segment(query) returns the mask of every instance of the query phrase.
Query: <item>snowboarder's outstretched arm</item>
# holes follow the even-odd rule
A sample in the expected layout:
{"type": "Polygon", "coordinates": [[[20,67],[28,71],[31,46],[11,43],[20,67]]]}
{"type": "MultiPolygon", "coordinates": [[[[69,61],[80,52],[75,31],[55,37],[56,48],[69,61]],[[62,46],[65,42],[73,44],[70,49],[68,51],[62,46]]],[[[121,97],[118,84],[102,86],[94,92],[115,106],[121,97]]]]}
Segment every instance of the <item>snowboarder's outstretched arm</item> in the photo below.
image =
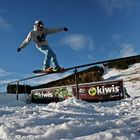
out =
{"type": "Polygon", "coordinates": [[[58,32],[64,31],[68,31],[68,28],[67,27],[64,27],[60,28],[45,28],[46,35],[47,34],[52,34],[58,32]]]}
{"type": "Polygon", "coordinates": [[[25,39],[17,50],[17,52],[20,52],[23,48],[27,46],[31,40],[31,32],[27,35],[26,39],[25,39]]]}

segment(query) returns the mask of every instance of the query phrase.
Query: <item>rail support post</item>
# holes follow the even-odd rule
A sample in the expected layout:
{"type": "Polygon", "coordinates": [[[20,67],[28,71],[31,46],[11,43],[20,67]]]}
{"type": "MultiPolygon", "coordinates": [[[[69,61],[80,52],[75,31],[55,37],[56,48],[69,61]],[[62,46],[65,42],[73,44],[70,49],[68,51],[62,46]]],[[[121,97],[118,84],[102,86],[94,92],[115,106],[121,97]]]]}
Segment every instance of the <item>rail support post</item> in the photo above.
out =
{"type": "Polygon", "coordinates": [[[76,98],[79,99],[79,91],[78,80],[77,69],[76,68],[74,69],[75,79],[76,91],[76,98]]]}
{"type": "Polygon", "coordinates": [[[16,99],[18,100],[19,88],[19,81],[17,81],[16,92],[16,99]]]}

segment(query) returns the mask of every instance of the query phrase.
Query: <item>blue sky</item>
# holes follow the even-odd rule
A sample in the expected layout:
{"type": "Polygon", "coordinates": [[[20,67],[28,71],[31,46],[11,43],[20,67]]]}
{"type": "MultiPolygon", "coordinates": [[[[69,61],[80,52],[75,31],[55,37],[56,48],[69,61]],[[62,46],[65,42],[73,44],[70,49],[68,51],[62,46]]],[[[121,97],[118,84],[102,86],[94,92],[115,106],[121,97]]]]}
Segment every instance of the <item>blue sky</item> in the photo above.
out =
{"type": "MultiPolygon", "coordinates": [[[[31,43],[19,53],[15,52],[25,38],[29,31],[33,30],[33,25],[35,20],[39,19],[43,21],[46,27],[68,27],[69,31],[67,32],[62,32],[48,36],[47,38],[50,46],[56,54],[59,62],[61,66],[65,67],[69,67],[83,64],[96,62],[96,61],[112,59],[125,56],[136,55],[140,53],[140,1],[136,0],[39,0],[41,1],[33,0],[26,0],[22,1],[16,0],[8,1],[10,0],[1,0],[0,9],[0,59],[1,57],[0,66],[0,84],[10,81],[33,75],[32,70],[41,68],[44,57],[35,47],[34,42],[31,43]]],[[[40,81],[38,80],[32,80],[35,83],[40,81]]],[[[41,83],[44,79],[40,79],[41,83]]]]}

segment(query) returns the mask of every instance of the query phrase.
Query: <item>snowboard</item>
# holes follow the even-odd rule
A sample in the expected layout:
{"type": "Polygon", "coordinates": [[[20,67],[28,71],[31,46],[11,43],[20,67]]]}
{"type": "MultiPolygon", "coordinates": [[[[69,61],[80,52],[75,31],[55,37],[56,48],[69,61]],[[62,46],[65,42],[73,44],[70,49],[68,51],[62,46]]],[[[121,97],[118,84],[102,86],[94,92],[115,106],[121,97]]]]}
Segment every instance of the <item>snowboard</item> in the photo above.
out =
{"type": "Polygon", "coordinates": [[[62,73],[66,71],[66,69],[63,69],[55,71],[51,71],[47,72],[49,71],[45,71],[43,70],[40,69],[36,70],[31,71],[35,74],[49,74],[58,73],[62,73]]]}

